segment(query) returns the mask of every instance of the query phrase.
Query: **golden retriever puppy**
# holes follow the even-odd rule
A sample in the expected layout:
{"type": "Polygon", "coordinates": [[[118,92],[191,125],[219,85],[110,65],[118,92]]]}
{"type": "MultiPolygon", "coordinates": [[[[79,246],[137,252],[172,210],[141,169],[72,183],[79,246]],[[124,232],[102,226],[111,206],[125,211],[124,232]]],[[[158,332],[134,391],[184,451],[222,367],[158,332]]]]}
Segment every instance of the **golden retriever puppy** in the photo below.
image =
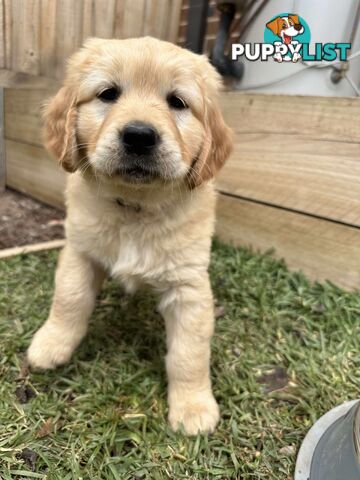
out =
{"type": "Polygon", "coordinates": [[[214,326],[213,299],[207,271],[214,220],[215,193],[212,179],[231,152],[231,132],[224,122],[218,104],[219,76],[205,58],[169,43],[150,38],[123,40],[91,39],[70,59],[64,85],[47,106],[45,112],[45,132],[46,146],[58,159],[63,168],[70,172],[66,194],[67,213],[66,228],[66,245],[61,254],[56,273],[55,294],[48,319],[35,335],[28,351],[29,364],[36,368],[53,368],[67,362],[86,333],[96,296],[107,274],[119,280],[129,293],[144,285],[152,287],[159,297],[159,309],[165,321],[167,337],[166,365],[168,378],[169,421],[174,430],[182,426],[188,434],[213,431],[219,419],[219,410],[212,393],[209,371],[210,357],[210,341],[214,326]]]}

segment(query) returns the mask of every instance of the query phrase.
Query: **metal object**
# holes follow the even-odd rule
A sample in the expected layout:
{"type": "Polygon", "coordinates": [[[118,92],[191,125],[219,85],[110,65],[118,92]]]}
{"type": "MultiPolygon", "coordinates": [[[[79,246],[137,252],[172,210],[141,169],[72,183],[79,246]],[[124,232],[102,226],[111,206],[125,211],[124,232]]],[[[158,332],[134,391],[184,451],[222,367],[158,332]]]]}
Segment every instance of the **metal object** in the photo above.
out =
{"type": "Polygon", "coordinates": [[[186,47],[196,53],[202,53],[203,49],[203,45],[206,29],[206,22],[208,14],[209,4],[209,0],[190,0],[189,4],[188,19],[187,31],[186,40],[186,47]]]}
{"type": "Polygon", "coordinates": [[[260,4],[258,4],[257,0],[252,0],[246,4],[241,16],[233,26],[232,25],[231,33],[237,30],[239,31],[238,43],[243,37],[246,33],[251,24],[255,21],[262,11],[267,4],[269,0],[262,0],[260,4]]]}
{"type": "Polygon", "coordinates": [[[244,67],[242,63],[238,62],[233,62],[225,52],[231,25],[235,16],[236,10],[236,5],[233,3],[223,3],[225,4],[218,5],[220,12],[219,28],[211,55],[211,62],[216,68],[221,75],[231,76],[239,80],[242,78],[244,67]]]}
{"type": "Polygon", "coordinates": [[[295,474],[295,480],[336,480],[340,479],[353,480],[359,480],[360,476],[360,445],[359,441],[360,437],[360,401],[357,400],[348,402],[336,407],[328,412],[315,423],[306,436],[300,449],[296,463],[295,474]]]}
{"type": "MultiPolygon", "coordinates": [[[[338,67],[334,67],[330,77],[332,82],[335,84],[339,83],[343,78],[345,78],[348,71],[350,67],[348,61],[343,61],[338,67]]],[[[360,2],[359,0],[354,19],[353,26],[351,32],[349,42],[352,45],[355,39],[358,30],[360,19],[360,2]]]]}

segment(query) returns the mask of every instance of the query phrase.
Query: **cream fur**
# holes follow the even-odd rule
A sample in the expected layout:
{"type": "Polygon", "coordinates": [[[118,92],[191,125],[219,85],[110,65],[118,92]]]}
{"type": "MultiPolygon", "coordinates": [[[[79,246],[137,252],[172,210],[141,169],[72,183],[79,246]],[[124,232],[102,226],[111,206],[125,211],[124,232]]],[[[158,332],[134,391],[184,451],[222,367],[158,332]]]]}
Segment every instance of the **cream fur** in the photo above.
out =
{"type": "Polygon", "coordinates": [[[55,293],[49,318],[35,335],[28,351],[30,365],[39,368],[53,368],[69,361],[73,352],[86,333],[96,296],[106,275],[112,274],[130,294],[143,285],[151,286],[159,297],[159,309],[165,320],[168,351],[166,361],[168,380],[169,422],[175,430],[181,425],[188,434],[213,431],[219,419],[219,410],[212,393],[209,371],[210,357],[210,341],[214,326],[213,301],[207,272],[214,221],[215,193],[211,178],[226,160],[231,148],[231,138],[217,105],[218,76],[205,59],[173,45],[148,38],[122,41],[91,40],[71,61],[64,87],[49,105],[45,113],[47,145],[67,170],[75,172],[69,176],[66,194],[67,209],[66,232],[67,241],[57,267],[55,293]],[[154,123],[162,138],[160,157],[163,178],[147,185],[126,183],[109,168],[118,147],[113,133],[134,117],[154,123]],[[110,107],[99,104],[93,93],[109,78],[114,79],[120,70],[118,81],[127,86],[118,103],[110,107]],[[179,83],[178,91],[184,91],[191,109],[185,112],[170,112],[164,100],[167,91],[174,89],[174,77],[179,83]],[[125,55],[127,70],[114,69],[114,61],[120,62],[125,55]],[[145,73],[136,51],[144,52],[140,60],[150,62],[145,73]],[[128,206],[119,206],[115,201],[120,196],[128,206]],[[96,71],[102,72],[97,80],[96,71]],[[144,102],[148,106],[144,114],[144,102]],[[140,205],[139,212],[134,207],[140,205]]]}

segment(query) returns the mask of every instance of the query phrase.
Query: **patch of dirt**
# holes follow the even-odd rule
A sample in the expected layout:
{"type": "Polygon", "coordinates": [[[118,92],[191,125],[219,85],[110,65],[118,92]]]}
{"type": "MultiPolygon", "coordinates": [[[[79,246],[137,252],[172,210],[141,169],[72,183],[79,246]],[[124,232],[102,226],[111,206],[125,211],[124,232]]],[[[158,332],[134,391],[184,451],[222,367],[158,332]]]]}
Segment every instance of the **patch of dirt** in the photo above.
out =
{"type": "Polygon", "coordinates": [[[38,457],[37,453],[32,450],[28,448],[24,448],[17,456],[18,458],[24,461],[25,465],[32,471],[34,472],[35,470],[37,457],[38,457]]]}
{"type": "Polygon", "coordinates": [[[64,231],[63,224],[65,216],[64,212],[55,208],[46,205],[22,194],[9,189],[7,189],[4,193],[0,193],[0,249],[8,248],[52,240],[64,238],[64,231]]]}
{"type": "Polygon", "coordinates": [[[15,395],[17,399],[21,404],[25,404],[29,402],[32,398],[36,397],[36,393],[32,387],[30,385],[26,384],[21,384],[23,385],[18,386],[15,391],[15,395]]]}

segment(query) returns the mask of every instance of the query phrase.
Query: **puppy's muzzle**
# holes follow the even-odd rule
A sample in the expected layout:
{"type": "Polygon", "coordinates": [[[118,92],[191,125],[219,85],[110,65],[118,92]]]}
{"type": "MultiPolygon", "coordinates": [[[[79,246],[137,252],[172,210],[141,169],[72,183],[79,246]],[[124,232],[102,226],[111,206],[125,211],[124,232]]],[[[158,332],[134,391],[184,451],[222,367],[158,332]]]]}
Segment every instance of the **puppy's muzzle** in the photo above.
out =
{"type": "Polygon", "coordinates": [[[158,147],[160,143],[160,137],[158,131],[150,124],[136,121],[125,125],[119,136],[120,145],[124,154],[119,157],[120,163],[118,168],[118,172],[126,181],[148,183],[154,179],[161,176],[161,170],[158,158],[158,147]]]}
{"type": "Polygon", "coordinates": [[[121,135],[121,139],[126,153],[130,155],[149,155],[153,154],[154,150],[159,142],[159,136],[156,130],[150,125],[145,123],[139,122],[135,122],[125,126],[121,135]]]}

